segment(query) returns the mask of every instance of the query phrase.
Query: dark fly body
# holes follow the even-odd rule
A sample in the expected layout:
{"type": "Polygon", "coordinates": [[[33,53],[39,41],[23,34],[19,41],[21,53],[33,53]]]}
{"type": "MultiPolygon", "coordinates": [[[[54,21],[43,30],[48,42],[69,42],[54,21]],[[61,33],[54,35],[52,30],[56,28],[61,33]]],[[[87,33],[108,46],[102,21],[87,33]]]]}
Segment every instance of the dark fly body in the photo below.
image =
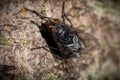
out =
{"type": "MultiPolygon", "coordinates": [[[[57,23],[59,22],[52,21],[54,22],[49,23],[51,22],[46,22],[41,24],[41,26],[37,25],[40,30],[42,36],[45,40],[48,45],[48,46],[53,54],[55,56],[60,59],[67,59],[79,53],[80,51],[83,47],[84,46],[82,40],[81,41],[80,36],[79,38],[76,32],[71,29],[70,28],[69,26],[61,22],[57,23]]],[[[35,24],[38,24],[33,21],[31,22],[35,24]]]]}

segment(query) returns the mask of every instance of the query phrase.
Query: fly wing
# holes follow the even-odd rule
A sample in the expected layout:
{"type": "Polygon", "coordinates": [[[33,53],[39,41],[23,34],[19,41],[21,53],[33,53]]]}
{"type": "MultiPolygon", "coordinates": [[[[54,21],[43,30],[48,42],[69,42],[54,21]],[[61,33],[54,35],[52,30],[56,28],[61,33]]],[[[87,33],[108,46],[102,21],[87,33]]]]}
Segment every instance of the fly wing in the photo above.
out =
{"type": "Polygon", "coordinates": [[[91,50],[94,50],[99,48],[99,44],[97,39],[92,35],[88,33],[83,32],[79,32],[79,34],[78,34],[83,41],[83,42],[85,46],[84,48],[83,46],[82,52],[87,52],[91,50]]]}

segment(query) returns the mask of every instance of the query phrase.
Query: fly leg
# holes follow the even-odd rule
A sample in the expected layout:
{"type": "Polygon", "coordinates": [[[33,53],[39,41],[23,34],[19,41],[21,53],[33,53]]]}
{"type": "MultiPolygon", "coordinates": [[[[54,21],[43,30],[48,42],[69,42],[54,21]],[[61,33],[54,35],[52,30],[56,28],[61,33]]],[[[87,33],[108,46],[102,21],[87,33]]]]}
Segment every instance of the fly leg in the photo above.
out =
{"type": "Polygon", "coordinates": [[[49,19],[47,20],[52,19],[54,18],[52,18],[43,16],[34,10],[30,11],[32,12],[38,16],[42,19],[44,20],[49,19]]]}
{"type": "Polygon", "coordinates": [[[45,50],[50,52],[50,50],[46,48],[49,46],[38,46],[40,47],[32,48],[31,49],[31,50],[40,49],[42,48],[45,49],[45,50]]]}
{"type": "MultiPolygon", "coordinates": [[[[50,50],[48,48],[47,50],[48,46],[38,46],[40,47],[32,48],[31,49],[31,50],[40,49],[42,48],[50,52],[50,50]]],[[[57,49],[53,47],[49,47],[51,49],[57,50],[57,49]]]]}
{"type": "Polygon", "coordinates": [[[17,14],[21,12],[22,12],[22,10],[23,8],[27,11],[29,11],[35,14],[35,15],[40,16],[38,17],[46,21],[46,19],[49,19],[47,20],[52,19],[54,18],[47,17],[40,14],[36,11],[34,10],[29,9],[25,7],[23,7],[21,10],[16,13],[17,14]]]}
{"type": "Polygon", "coordinates": [[[65,1],[63,1],[62,10],[62,17],[64,25],[65,23],[65,17],[67,19],[70,24],[71,27],[73,27],[72,23],[65,13],[65,8],[64,4],[65,6],[65,1]]]}

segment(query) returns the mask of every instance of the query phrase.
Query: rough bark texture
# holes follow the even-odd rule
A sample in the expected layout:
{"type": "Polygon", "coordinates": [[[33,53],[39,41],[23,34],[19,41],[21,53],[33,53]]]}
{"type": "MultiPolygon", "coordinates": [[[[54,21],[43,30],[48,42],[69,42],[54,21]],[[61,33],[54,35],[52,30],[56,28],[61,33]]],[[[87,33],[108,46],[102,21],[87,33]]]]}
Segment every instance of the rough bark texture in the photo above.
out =
{"type": "Polygon", "coordinates": [[[0,78],[3,80],[115,80],[120,79],[119,77],[120,75],[116,72],[119,72],[120,68],[120,37],[119,39],[120,33],[120,13],[119,0],[111,1],[113,0],[108,0],[104,2],[103,0],[70,0],[66,1],[65,10],[66,13],[72,22],[74,26],[94,36],[99,42],[100,47],[96,51],[95,49],[91,49],[90,51],[83,54],[78,58],[72,60],[72,65],[74,65],[73,71],[69,73],[67,73],[63,70],[58,68],[57,65],[59,65],[61,61],[55,61],[57,60],[52,57],[51,53],[43,49],[38,49],[33,51],[29,50],[34,47],[42,46],[46,45],[46,43],[43,38],[42,38],[38,28],[29,21],[32,20],[40,24],[41,24],[41,19],[37,16],[29,11],[28,12],[25,8],[31,9],[36,11],[45,16],[55,18],[62,20],[61,17],[62,4],[63,0],[4,0],[0,0],[0,78]]]}

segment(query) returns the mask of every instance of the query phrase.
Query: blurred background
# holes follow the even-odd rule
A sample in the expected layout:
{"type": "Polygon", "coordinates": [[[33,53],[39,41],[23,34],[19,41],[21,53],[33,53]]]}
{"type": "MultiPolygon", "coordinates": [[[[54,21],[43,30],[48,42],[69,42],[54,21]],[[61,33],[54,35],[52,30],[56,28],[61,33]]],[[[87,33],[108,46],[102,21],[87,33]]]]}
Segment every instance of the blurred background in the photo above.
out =
{"type": "MultiPolygon", "coordinates": [[[[38,23],[39,24],[41,24],[41,19],[37,16],[29,11],[28,12],[25,8],[39,12],[40,14],[48,17],[57,18],[61,20],[62,2],[65,0],[0,0],[0,76],[1,80],[120,80],[120,72],[119,74],[120,68],[120,23],[120,0],[66,0],[65,6],[65,10],[66,14],[71,21],[74,27],[79,29],[91,35],[97,40],[98,44],[97,49],[96,47],[86,52],[82,53],[80,53],[80,58],[73,60],[74,70],[73,72],[69,73],[64,72],[64,70],[57,68],[56,65],[59,65],[60,61],[56,61],[51,54],[51,53],[43,49],[39,49],[31,51],[30,49],[34,47],[42,46],[46,45],[46,43],[43,38],[42,38],[38,28],[29,21],[32,20],[38,23]]],[[[94,42],[93,38],[91,41],[94,42]]]]}

